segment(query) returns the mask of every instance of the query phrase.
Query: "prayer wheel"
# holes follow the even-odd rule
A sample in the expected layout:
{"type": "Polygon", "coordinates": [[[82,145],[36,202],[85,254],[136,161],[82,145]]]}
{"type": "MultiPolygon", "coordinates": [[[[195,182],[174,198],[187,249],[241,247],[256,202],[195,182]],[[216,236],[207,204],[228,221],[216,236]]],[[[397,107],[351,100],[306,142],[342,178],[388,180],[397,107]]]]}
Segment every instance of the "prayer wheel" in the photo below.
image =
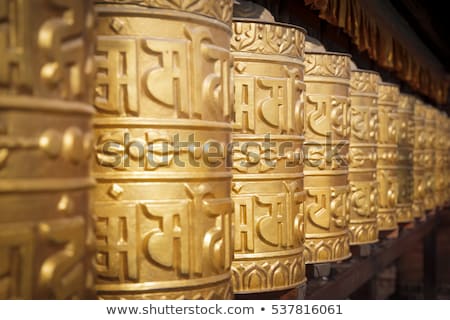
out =
{"type": "Polygon", "coordinates": [[[378,122],[377,153],[377,176],[379,192],[378,225],[379,231],[386,231],[397,230],[397,225],[398,221],[396,213],[398,192],[399,187],[397,166],[398,154],[398,122],[397,113],[399,98],[399,89],[397,85],[383,82],[379,84],[378,105],[378,122]]]}
{"type": "Polygon", "coordinates": [[[448,114],[446,117],[446,134],[447,138],[446,143],[446,158],[445,156],[446,162],[446,188],[447,192],[446,195],[446,205],[449,206],[450,204],[450,117],[448,114]]]}
{"type": "Polygon", "coordinates": [[[436,133],[436,114],[434,109],[430,104],[425,104],[424,107],[425,121],[425,125],[424,129],[425,133],[424,156],[424,169],[425,192],[424,199],[425,209],[429,211],[435,209],[436,202],[435,195],[435,163],[436,157],[435,153],[436,133]]]}
{"type": "Polygon", "coordinates": [[[423,102],[419,99],[416,98],[414,112],[414,138],[413,161],[413,217],[421,219],[425,217],[425,207],[424,203],[425,197],[425,181],[424,177],[425,173],[425,145],[426,141],[425,136],[425,111],[423,102]]]}
{"type": "Polygon", "coordinates": [[[350,187],[348,180],[348,156],[350,132],[350,99],[349,95],[350,79],[350,56],[345,54],[329,52],[310,52],[305,54],[305,78],[306,88],[305,111],[305,169],[304,167],[306,197],[304,209],[305,215],[305,251],[307,263],[322,263],[346,259],[350,256],[348,223],[350,219],[349,197],[350,187]]]}
{"type": "Polygon", "coordinates": [[[231,76],[231,57],[229,53],[233,1],[202,1],[190,6],[187,1],[133,1],[105,0],[96,3],[98,17],[96,58],[97,62],[95,107],[97,111],[94,123],[96,142],[96,160],[94,164],[94,173],[98,183],[95,193],[95,209],[97,248],[96,264],[97,274],[96,289],[100,299],[226,299],[232,296],[231,280],[232,234],[231,170],[227,166],[225,152],[231,138],[231,76]]]}
{"type": "Polygon", "coordinates": [[[441,207],[445,206],[446,194],[446,178],[445,174],[446,170],[445,162],[446,152],[447,152],[446,147],[447,141],[449,138],[446,131],[446,114],[438,109],[435,109],[436,123],[436,127],[435,131],[436,135],[435,143],[434,148],[435,146],[435,163],[434,170],[435,192],[435,200],[436,206],[441,207]]]}
{"type": "Polygon", "coordinates": [[[378,241],[377,213],[378,211],[378,192],[376,176],[377,143],[376,139],[378,122],[377,106],[379,74],[373,71],[356,69],[351,72],[350,90],[351,104],[351,123],[350,146],[348,158],[349,160],[349,183],[351,187],[350,200],[350,212],[351,212],[349,225],[350,245],[360,245],[373,243],[378,241]]]}
{"type": "Polygon", "coordinates": [[[304,88],[304,52],[305,30],[293,26],[260,20],[236,19],[232,23],[233,34],[231,44],[231,50],[234,60],[234,84],[235,102],[234,106],[232,163],[233,171],[232,196],[234,203],[234,259],[232,265],[232,280],[235,293],[247,293],[283,290],[299,286],[305,282],[303,207],[304,198],[303,177],[304,88]]]}
{"type": "Polygon", "coordinates": [[[446,138],[447,136],[446,143],[445,161],[446,165],[446,180],[445,178],[446,184],[445,188],[446,190],[445,201],[445,205],[448,206],[450,205],[450,118],[447,114],[446,117],[446,125],[445,123],[446,129],[446,138]]]}
{"type": "Polygon", "coordinates": [[[90,175],[90,157],[92,153],[92,88],[94,72],[94,13],[90,0],[54,1],[35,0],[31,1],[2,1],[0,7],[0,198],[0,299],[85,299],[94,297],[94,267],[92,261],[95,247],[91,219],[90,190],[96,182],[90,175]]]}
{"type": "Polygon", "coordinates": [[[412,211],[414,183],[413,178],[413,161],[414,139],[414,111],[415,99],[413,96],[405,94],[400,94],[398,108],[398,151],[397,170],[399,186],[397,206],[397,219],[398,223],[408,223],[414,221],[414,216],[412,211]]]}

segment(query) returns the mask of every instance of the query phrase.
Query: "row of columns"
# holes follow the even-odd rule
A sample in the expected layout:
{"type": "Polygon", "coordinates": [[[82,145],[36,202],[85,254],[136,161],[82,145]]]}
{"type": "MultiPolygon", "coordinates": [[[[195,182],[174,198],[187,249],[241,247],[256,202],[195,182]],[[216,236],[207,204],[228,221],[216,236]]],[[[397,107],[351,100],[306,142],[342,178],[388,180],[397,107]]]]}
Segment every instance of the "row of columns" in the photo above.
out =
{"type": "Polygon", "coordinates": [[[0,299],[22,298],[181,299],[230,299],[234,295],[302,287],[307,283],[305,266],[343,260],[351,257],[350,247],[378,242],[380,231],[395,231],[400,224],[426,218],[425,211],[445,204],[449,196],[449,118],[412,95],[401,94],[397,85],[383,82],[375,71],[357,69],[348,54],[320,51],[305,52],[305,31],[299,27],[272,22],[269,13],[260,19],[235,18],[232,22],[233,1],[125,1],[121,0],[91,1],[9,1],[0,4],[0,51],[2,55],[0,81],[0,299]]]}

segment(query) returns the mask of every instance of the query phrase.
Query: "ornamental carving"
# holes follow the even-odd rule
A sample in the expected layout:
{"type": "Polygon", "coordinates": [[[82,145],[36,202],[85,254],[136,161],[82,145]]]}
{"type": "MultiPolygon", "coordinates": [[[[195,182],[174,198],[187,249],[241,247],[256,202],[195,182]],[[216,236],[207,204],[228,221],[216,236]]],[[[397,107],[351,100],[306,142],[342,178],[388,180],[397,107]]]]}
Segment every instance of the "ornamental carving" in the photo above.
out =
{"type": "Polygon", "coordinates": [[[207,16],[219,20],[227,24],[231,24],[233,5],[233,1],[231,0],[212,1],[208,0],[180,0],[178,1],[172,0],[102,0],[102,1],[96,0],[97,3],[126,4],[136,5],[144,7],[153,8],[170,9],[180,11],[185,11],[190,13],[194,13],[207,16]]]}
{"type": "Polygon", "coordinates": [[[238,52],[249,52],[263,54],[270,54],[287,56],[302,59],[304,55],[304,48],[305,34],[303,29],[289,25],[265,23],[248,20],[243,20],[235,19],[232,24],[233,34],[231,41],[231,50],[238,52]]]}
{"type": "Polygon", "coordinates": [[[351,127],[351,114],[349,90],[350,74],[350,56],[323,52],[321,53],[307,53],[305,60],[305,77],[306,89],[305,112],[305,182],[306,197],[305,204],[305,235],[306,263],[320,263],[345,259],[349,256],[348,245],[349,238],[348,227],[350,216],[350,189],[348,182],[349,142],[351,127]]]}
{"type": "Polygon", "coordinates": [[[380,81],[380,77],[378,73],[367,70],[352,70],[351,73],[350,87],[350,91],[351,95],[357,96],[358,95],[367,93],[376,95],[378,92],[378,84],[380,81]]]}
{"type": "Polygon", "coordinates": [[[91,123],[94,110],[92,106],[94,11],[89,1],[55,1],[5,1],[0,6],[1,33],[0,39],[0,188],[0,299],[90,299],[94,297],[94,269],[93,262],[95,247],[89,195],[96,181],[89,175],[93,143],[91,123]]]}
{"type": "Polygon", "coordinates": [[[97,272],[96,289],[100,299],[151,299],[174,298],[198,299],[202,298],[227,299],[231,297],[230,283],[232,255],[232,216],[233,204],[230,196],[231,170],[226,154],[226,147],[231,139],[231,57],[229,52],[230,28],[217,20],[230,22],[232,1],[150,1],[103,1],[97,3],[98,20],[97,33],[95,105],[98,111],[94,120],[95,136],[95,159],[92,170],[99,183],[93,194],[95,210],[96,243],[97,253],[95,263],[97,272]],[[151,25],[164,20],[164,36],[156,29],[144,29],[141,25],[151,25]]]}
{"type": "Polygon", "coordinates": [[[350,66],[350,57],[344,54],[336,54],[325,52],[327,53],[305,53],[305,75],[310,76],[316,76],[335,77],[342,78],[349,81],[351,71],[350,66]]]}
{"type": "Polygon", "coordinates": [[[231,267],[233,288],[236,294],[258,292],[284,290],[302,285],[306,282],[304,262],[304,207],[305,195],[303,184],[304,97],[303,62],[304,31],[288,25],[240,20],[234,20],[231,50],[234,60],[234,95],[232,165],[233,169],[232,196],[234,203],[234,259],[231,267]]]}
{"type": "Polygon", "coordinates": [[[238,294],[254,292],[284,290],[301,285],[306,282],[304,262],[304,226],[303,207],[305,199],[305,193],[303,189],[303,160],[304,102],[303,61],[304,31],[291,26],[280,24],[234,20],[231,50],[234,60],[234,103],[232,160],[233,166],[232,196],[234,203],[234,258],[231,268],[234,291],[238,294]],[[272,55],[267,59],[266,54],[272,55]]]}
{"type": "Polygon", "coordinates": [[[393,107],[398,107],[398,103],[400,95],[399,88],[397,85],[389,83],[384,83],[384,82],[379,85],[378,92],[378,100],[380,104],[392,104],[395,106],[393,107]]]}

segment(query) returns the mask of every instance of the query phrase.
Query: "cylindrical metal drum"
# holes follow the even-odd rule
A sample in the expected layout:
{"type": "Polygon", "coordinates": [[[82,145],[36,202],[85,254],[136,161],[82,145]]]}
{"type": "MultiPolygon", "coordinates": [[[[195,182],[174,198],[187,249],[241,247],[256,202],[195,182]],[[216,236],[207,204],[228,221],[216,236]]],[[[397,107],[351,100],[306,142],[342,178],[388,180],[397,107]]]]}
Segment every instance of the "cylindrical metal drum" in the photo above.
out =
{"type": "Polygon", "coordinates": [[[398,195],[397,208],[396,210],[398,223],[408,223],[414,220],[412,209],[414,184],[413,177],[413,161],[414,139],[414,111],[415,99],[413,96],[405,94],[400,94],[398,108],[398,152],[397,169],[399,188],[398,195]]]}
{"type": "Polygon", "coordinates": [[[446,188],[446,192],[445,199],[446,197],[445,204],[446,206],[450,206],[450,119],[449,115],[446,115],[446,125],[445,123],[446,129],[446,150],[445,154],[446,172],[446,180],[445,178],[446,183],[445,190],[446,188]]]}
{"type": "Polygon", "coordinates": [[[377,112],[378,84],[380,81],[380,77],[378,73],[368,70],[360,70],[356,69],[351,72],[350,90],[351,104],[351,127],[349,157],[349,183],[351,187],[350,200],[350,220],[349,224],[350,238],[350,245],[360,245],[373,243],[378,241],[377,215],[378,207],[378,192],[376,176],[376,159],[378,116],[377,112]]]}
{"type": "Polygon", "coordinates": [[[232,256],[231,229],[231,172],[225,161],[226,148],[231,138],[230,56],[231,18],[233,1],[202,1],[190,6],[186,1],[131,1],[107,0],[98,2],[96,9],[98,16],[96,60],[97,64],[95,108],[96,159],[94,170],[98,183],[95,194],[95,205],[97,252],[97,291],[100,298],[147,299],[219,299],[231,297],[230,269],[232,256]]]}
{"type": "Polygon", "coordinates": [[[303,216],[302,207],[304,200],[303,177],[303,156],[302,152],[304,127],[303,104],[304,84],[303,80],[304,66],[304,30],[293,26],[256,20],[233,20],[233,35],[231,43],[231,49],[234,60],[234,86],[235,98],[233,126],[233,172],[232,195],[234,202],[234,259],[232,265],[233,286],[236,293],[247,293],[286,289],[298,286],[305,282],[303,216]]]}
{"type": "Polygon", "coordinates": [[[394,230],[398,229],[396,212],[398,192],[398,177],[397,170],[398,148],[397,144],[398,138],[398,126],[397,111],[399,99],[399,89],[397,85],[383,82],[379,84],[378,107],[378,118],[377,157],[377,176],[379,192],[379,207],[377,216],[379,231],[386,231],[394,230]]]}
{"type": "Polygon", "coordinates": [[[436,155],[435,154],[436,128],[436,113],[433,107],[428,104],[424,105],[425,113],[425,134],[424,155],[424,175],[425,189],[424,202],[426,210],[434,210],[436,205],[435,192],[435,169],[434,171],[436,155]]]}
{"type": "Polygon", "coordinates": [[[348,223],[350,218],[349,203],[348,164],[347,158],[348,154],[350,131],[349,85],[350,81],[350,56],[345,54],[326,52],[305,53],[305,77],[306,89],[305,112],[305,170],[304,168],[306,197],[305,204],[305,251],[307,263],[320,263],[341,260],[350,257],[348,223]]]}
{"type": "Polygon", "coordinates": [[[413,162],[413,190],[414,188],[413,197],[413,217],[421,219],[426,216],[425,215],[424,196],[425,198],[425,182],[424,177],[425,163],[424,165],[425,157],[425,145],[426,141],[425,136],[425,111],[423,102],[418,97],[415,101],[414,116],[414,139],[413,162]]]}
{"type": "Polygon", "coordinates": [[[35,0],[31,1],[2,1],[0,7],[0,206],[0,299],[83,299],[94,297],[94,270],[92,262],[94,251],[93,227],[90,218],[91,209],[89,191],[95,185],[90,173],[90,156],[92,152],[92,105],[94,12],[90,0],[54,1],[35,0]]]}
{"type": "Polygon", "coordinates": [[[446,198],[445,202],[446,206],[450,206],[450,119],[449,115],[446,115],[446,150],[445,154],[446,170],[446,177],[445,182],[446,180],[446,187],[445,185],[446,191],[446,198]]]}
{"type": "Polygon", "coordinates": [[[446,129],[446,122],[447,118],[445,113],[435,108],[436,123],[436,127],[435,132],[436,136],[435,143],[435,161],[434,170],[435,192],[435,198],[436,206],[443,207],[445,203],[446,197],[446,178],[445,174],[446,170],[445,157],[447,156],[446,151],[447,153],[446,145],[448,139],[446,129]]]}

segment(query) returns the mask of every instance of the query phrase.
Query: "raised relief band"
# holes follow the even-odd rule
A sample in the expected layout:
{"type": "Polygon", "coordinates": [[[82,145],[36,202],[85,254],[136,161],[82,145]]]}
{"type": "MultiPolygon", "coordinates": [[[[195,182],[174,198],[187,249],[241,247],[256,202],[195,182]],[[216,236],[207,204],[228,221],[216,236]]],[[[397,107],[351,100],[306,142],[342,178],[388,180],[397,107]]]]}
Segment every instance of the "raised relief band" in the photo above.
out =
{"type": "Polygon", "coordinates": [[[415,99],[413,96],[405,94],[400,94],[398,108],[398,157],[397,161],[399,189],[398,195],[397,208],[396,210],[398,223],[408,223],[413,221],[414,217],[412,209],[413,199],[413,189],[414,185],[413,178],[413,161],[414,139],[414,113],[415,99]]]}
{"type": "Polygon", "coordinates": [[[231,138],[230,55],[229,51],[231,31],[228,24],[233,1],[211,1],[99,1],[96,7],[98,17],[96,58],[97,62],[95,107],[97,111],[94,123],[96,136],[94,173],[98,183],[95,193],[97,255],[96,260],[97,275],[96,288],[100,299],[228,299],[232,297],[230,266],[232,257],[232,203],[230,195],[231,172],[226,160],[226,150],[231,138]]]}
{"type": "Polygon", "coordinates": [[[236,19],[232,23],[233,33],[231,44],[231,51],[234,58],[234,86],[235,97],[233,125],[233,148],[232,156],[233,172],[232,195],[234,203],[234,259],[232,265],[232,280],[235,294],[281,290],[297,287],[306,281],[304,256],[303,205],[305,195],[303,187],[303,117],[304,73],[303,54],[305,31],[293,26],[256,20],[236,19]]]}
{"type": "Polygon", "coordinates": [[[92,152],[92,105],[94,12],[90,1],[79,0],[65,1],[52,0],[14,1],[4,0],[0,6],[0,182],[0,299],[86,299],[94,297],[94,267],[92,262],[95,249],[89,192],[95,183],[90,176],[90,159],[92,152]]]}
{"type": "Polygon", "coordinates": [[[396,212],[399,184],[397,171],[398,155],[398,116],[397,112],[399,99],[399,89],[397,85],[383,82],[379,84],[378,103],[378,125],[377,148],[377,176],[379,195],[379,202],[377,218],[378,222],[378,227],[380,231],[389,231],[398,229],[398,221],[396,212]]]}
{"type": "Polygon", "coordinates": [[[349,142],[351,126],[350,119],[350,98],[349,94],[350,80],[350,57],[344,54],[325,52],[319,53],[305,53],[305,78],[306,88],[305,111],[305,185],[306,197],[304,209],[305,219],[305,257],[307,263],[321,263],[342,260],[350,257],[348,224],[350,217],[350,186],[348,182],[348,170],[349,142]]]}
{"type": "Polygon", "coordinates": [[[380,81],[380,77],[378,73],[368,70],[362,70],[356,69],[351,72],[350,90],[351,104],[350,110],[351,124],[350,145],[348,159],[349,163],[350,205],[350,220],[349,224],[350,238],[350,245],[360,245],[378,242],[377,214],[378,210],[378,192],[376,176],[377,144],[376,140],[378,124],[377,104],[378,92],[378,84],[380,81]]]}

